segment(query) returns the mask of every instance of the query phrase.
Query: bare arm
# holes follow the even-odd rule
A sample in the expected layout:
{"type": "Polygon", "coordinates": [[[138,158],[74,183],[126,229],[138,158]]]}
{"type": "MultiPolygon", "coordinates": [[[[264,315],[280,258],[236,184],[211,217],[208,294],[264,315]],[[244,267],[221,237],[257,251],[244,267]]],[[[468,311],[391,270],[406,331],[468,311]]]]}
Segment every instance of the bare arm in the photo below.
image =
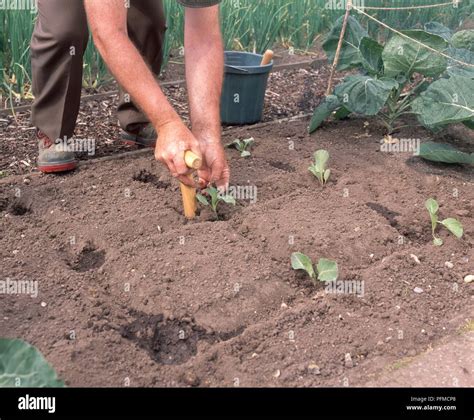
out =
{"type": "Polygon", "coordinates": [[[123,0],[84,0],[89,23],[95,44],[105,61],[108,67],[119,83],[130,95],[138,107],[142,109],[156,129],[158,134],[158,139],[155,157],[166,164],[173,176],[177,177],[183,182],[189,185],[190,181],[184,175],[189,173],[184,161],[184,151],[193,150],[197,155],[201,155],[200,144],[184,124],[165,96],[150,70],[128,36],[127,29],[127,9],[124,4],[123,0]]]}
{"type": "Polygon", "coordinates": [[[185,48],[186,74],[192,126],[192,131],[201,144],[208,170],[201,171],[200,175],[206,182],[211,181],[216,183],[218,187],[227,187],[229,180],[229,171],[221,142],[220,103],[223,79],[224,65],[224,53],[219,18],[219,5],[205,8],[185,8],[185,48]]]}

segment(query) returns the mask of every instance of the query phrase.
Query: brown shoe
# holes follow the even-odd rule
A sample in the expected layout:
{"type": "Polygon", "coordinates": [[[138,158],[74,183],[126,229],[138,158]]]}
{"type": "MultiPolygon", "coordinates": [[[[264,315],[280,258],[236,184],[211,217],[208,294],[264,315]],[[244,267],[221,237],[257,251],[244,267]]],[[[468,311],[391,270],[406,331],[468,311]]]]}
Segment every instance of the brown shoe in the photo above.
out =
{"type": "Polygon", "coordinates": [[[39,170],[44,173],[54,173],[65,172],[73,170],[77,167],[77,160],[76,160],[73,152],[63,150],[62,144],[56,144],[38,129],[36,135],[37,136],[39,155],[38,153],[37,165],[39,170]]]}
{"type": "Polygon", "coordinates": [[[126,131],[122,130],[121,133],[121,138],[122,142],[126,144],[144,147],[154,148],[156,146],[157,134],[151,123],[146,123],[144,124],[137,124],[130,130],[126,131]]]}

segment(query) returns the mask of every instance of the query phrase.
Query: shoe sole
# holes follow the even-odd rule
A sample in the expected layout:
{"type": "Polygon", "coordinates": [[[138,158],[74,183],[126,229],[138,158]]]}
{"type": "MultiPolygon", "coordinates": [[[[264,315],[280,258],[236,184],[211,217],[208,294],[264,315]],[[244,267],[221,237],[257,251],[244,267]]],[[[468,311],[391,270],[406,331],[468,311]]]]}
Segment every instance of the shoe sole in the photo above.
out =
{"type": "Polygon", "coordinates": [[[55,173],[66,172],[71,171],[77,168],[77,160],[72,162],[56,164],[48,164],[46,165],[38,164],[38,169],[43,173],[55,173]]]}
{"type": "Polygon", "coordinates": [[[124,144],[132,146],[137,146],[151,148],[155,148],[156,146],[156,140],[148,140],[134,136],[130,135],[122,130],[121,135],[121,142],[124,144]]]}

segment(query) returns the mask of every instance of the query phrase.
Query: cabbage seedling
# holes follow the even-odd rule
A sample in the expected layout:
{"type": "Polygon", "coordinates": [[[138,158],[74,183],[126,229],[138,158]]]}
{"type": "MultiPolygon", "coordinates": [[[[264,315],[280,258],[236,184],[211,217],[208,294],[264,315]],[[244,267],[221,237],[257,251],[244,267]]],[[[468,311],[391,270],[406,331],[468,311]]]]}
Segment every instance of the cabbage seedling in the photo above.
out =
{"type": "Polygon", "coordinates": [[[463,235],[463,227],[461,223],[457,220],[453,218],[448,218],[442,221],[438,221],[438,215],[439,207],[438,203],[435,199],[431,198],[426,201],[425,206],[428,211],[430,215],[432,227],[432,235],[434,239],[433,242],[435,246],[439,246],[443,245],[443,240],[436,236],[436,229],[438,224],[440,224],[447,228],[448,230],[458,238],[461,238],[463,235]]]}
{"type": "Polygon", "coordinates": [[[251,156],[251,154],[249,150],[248,149],[252,147],[255,142],[254,137],[242,140],[238,139],[237,139],[227,145],[227,147],[237,149],[240,153],[241,157],[245,158],[251,156]]]}
{"type": "Polygon", "coordinates": [[[319,181],[323,187],[328,181],[331,173],[330,169],[326,169],[327,163],[329,159],[329,153],[325,150],[319,150],[314,153],[314,162],[308,169],[319,181]]]}
{"type": "Polygon", "coordinates": [[[235,205],[236,201],[234,197],[228,194],[223,195],[214,187],[210,187],[203,191],[209,195],[210,200],[202,194],[197,194],[196,196],[198,201],[202,204],[206,206],[210,206],[217,216],[217,209],[220,202],[226,202],[224,203],[235,205]]]}
{"type": "Polygon", "coordinates": [[[337,262],[328,259],[322,258],[319,260],[315,270],[312,263],[311,258],[299,252],[296,252],[291,255],[291,260],[292,268],[296,270],[305,270],[316,285],[316,274],[319,281],[325,282],[336,281],[338,277],[338,267],[337,262]]]}

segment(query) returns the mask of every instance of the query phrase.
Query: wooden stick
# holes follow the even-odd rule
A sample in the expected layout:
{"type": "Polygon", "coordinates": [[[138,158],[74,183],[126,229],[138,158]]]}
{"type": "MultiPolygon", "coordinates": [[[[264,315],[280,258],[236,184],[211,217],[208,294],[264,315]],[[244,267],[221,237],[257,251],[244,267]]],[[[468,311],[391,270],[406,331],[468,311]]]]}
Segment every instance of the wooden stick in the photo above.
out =
{"type": "Polygon", "coordinates": [[[327,88],[326,95],[327,96],[331,95],[334,76],[339,62],[340,53],[341,51],[344,38],[347,26],[348,19],[352,8],[352,0],[347,0],[346,11],[338,44],[333,64],[332,65],[331,71],[327,88]]]}
{"type": "MultiPolygon", "coordinates": [[[[197,206],[196,199],[196,189],[186,185],[180,182],[180,187],[182,195],[183,205],[185,217],[189,219],[194,219],[196,215],[197,206]]],[[[187,167],[191,169],[197,170],[201,168],[202,164],[202,160],[195,154],[191,151],[187,151],[184,156],[187,167]]],[[[188,177],[190,180],[194,182],[192,174],[188,175],[188,177]]]]}
{"type": "Polygon", "coordinates": [[[271,63],[272,60],[274,56],[274,52],[271,50],[267,50],[264,54],[261,62],[261,66],[265,66],[271,63]]]}

